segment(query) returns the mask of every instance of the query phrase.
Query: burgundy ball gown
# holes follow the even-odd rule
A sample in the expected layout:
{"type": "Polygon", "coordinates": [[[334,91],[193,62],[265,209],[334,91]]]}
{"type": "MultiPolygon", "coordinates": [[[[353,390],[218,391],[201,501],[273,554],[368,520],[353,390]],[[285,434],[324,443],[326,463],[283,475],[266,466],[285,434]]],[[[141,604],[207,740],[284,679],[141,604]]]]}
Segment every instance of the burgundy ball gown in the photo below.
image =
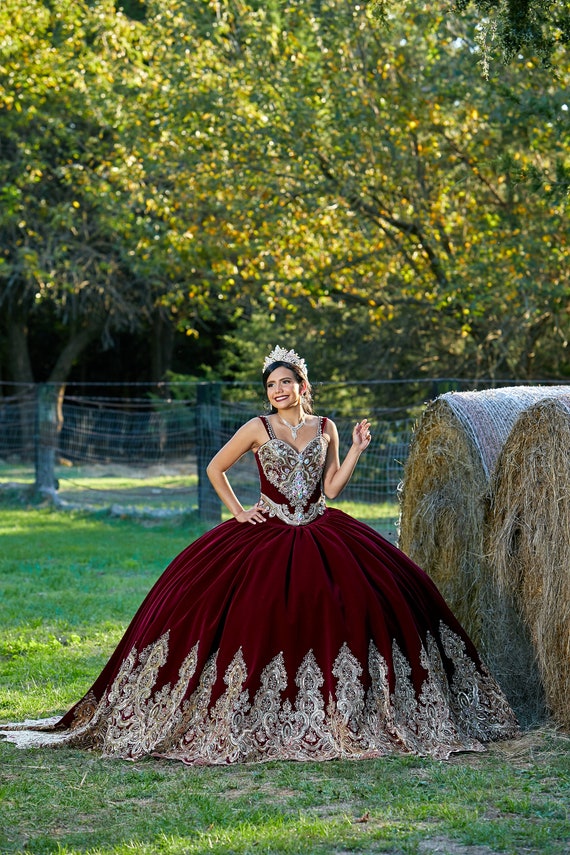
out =
{"type": "Polygon", "coordinates": [[[372,529],[339,510],[326,508],[321,483],[327,448],[324,417],[319,420],[318,433],[300,453],[274,435],[268,418],[261,417],[270,438],[256,452],[263,502],[268,513],[266,523],[251,525],[227,520],[199,538],[174,559],[146,597],[105,668],[85,696],[61,718],[42,725],[29,722],[3,734],[20,745],[58,745],[94,749],[106,756],[134,759],[149,755],[180,760],[191,765],[281,760],[319,760],[380,757],[398,751],[447,758],[452,751],[481,750],[484,742],[516,736],[519,728],[508,703],[429,577],[400,551],[372,529]]]}

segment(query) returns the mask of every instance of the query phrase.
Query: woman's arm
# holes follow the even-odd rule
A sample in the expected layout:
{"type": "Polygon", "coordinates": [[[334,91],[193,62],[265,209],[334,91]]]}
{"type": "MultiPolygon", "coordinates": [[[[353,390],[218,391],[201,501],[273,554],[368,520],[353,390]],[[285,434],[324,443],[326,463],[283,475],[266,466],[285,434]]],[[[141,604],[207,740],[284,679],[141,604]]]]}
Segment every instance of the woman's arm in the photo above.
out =
{"type": "Polygon", "coordinates": [[[244,509],[234,492],[225,473],[248,451],[254,451],[264,442],[263,428],[261,422],[258,418],[254,418],[243,425],[212,459],[208,465],[206,471],[214,490],[233,516],[240,522],[248,522],[254,524],[258,522],[264,522],[265,518],[260,508],[256,506],[247,510],[244,509]]]}
{"type": "Polygon", "coordinates": [[[370,423],[365,419],[355,425],[352,435],[352,444],[341,465],[339,455],[339,441],[337,428],[333,421],[328,418],[326,429],[329,439],[329,444],[323,479],[323,487],[326,498],[335,499],[342,491],[349,481],[360,456],[370,443],[370,423]]]}

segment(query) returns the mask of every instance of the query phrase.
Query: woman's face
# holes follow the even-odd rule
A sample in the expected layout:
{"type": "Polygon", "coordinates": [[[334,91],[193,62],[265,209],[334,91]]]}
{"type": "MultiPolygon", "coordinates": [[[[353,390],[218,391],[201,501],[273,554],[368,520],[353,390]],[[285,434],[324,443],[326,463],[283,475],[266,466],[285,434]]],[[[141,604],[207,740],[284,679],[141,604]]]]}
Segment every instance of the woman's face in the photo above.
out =
{"type": "Polygon", "coordinates": [[[301,386],[292,370],[285,367],[278,367],[268,376],[266,384],[266,391],[269,402],[276,410],[283,410],[293,407],[298,406],[301,400],[301,396],[304,386],[301,386]]]}

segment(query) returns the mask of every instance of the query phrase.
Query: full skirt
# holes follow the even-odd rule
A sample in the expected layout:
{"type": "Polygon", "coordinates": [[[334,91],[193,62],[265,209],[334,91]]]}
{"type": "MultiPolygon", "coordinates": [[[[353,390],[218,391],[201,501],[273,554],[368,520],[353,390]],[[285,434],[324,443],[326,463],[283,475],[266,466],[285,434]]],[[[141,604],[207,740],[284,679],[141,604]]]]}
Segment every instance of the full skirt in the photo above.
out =
{"type": "Polygon", "coordinates": [[[87,694],[61,718],[40,723],[26,722],[2,733],[21,746],[62,745],[94,749],[106,756],[135,759],[150,755],[196,764],[376,757],[400,751],[445,759],[454,751],[481,750],[488,741],[513,737],[519,732],[515,717],[500,689],[428,575],[378,533],[338,509],[329,509],[308,526],[290,526],[275,518],[254,526],[227,520],[197,539],[173,560],[146,597],[111,658],[87,694]]]}

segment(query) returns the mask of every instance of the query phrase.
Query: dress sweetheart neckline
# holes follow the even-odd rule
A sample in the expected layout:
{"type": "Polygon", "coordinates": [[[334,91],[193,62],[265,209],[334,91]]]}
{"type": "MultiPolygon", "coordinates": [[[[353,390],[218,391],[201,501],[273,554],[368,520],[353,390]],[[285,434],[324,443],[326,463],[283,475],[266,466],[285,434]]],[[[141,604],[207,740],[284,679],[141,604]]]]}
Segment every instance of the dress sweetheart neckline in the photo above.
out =
{"type": "Polygon", "coordinates": [[[303,455],[308,447],[316,440],[320,439],[323,435],[321,434],[314,437],[308,441],[304,447],[300,451],[298,450],[286,440],[276,437],[270,437],[261,445],[256,449],[255,454],[257,455],[261,449],[266,445],[271,442],[278,442],[283,444],[296,453],[299,457],[303,455]]]}

